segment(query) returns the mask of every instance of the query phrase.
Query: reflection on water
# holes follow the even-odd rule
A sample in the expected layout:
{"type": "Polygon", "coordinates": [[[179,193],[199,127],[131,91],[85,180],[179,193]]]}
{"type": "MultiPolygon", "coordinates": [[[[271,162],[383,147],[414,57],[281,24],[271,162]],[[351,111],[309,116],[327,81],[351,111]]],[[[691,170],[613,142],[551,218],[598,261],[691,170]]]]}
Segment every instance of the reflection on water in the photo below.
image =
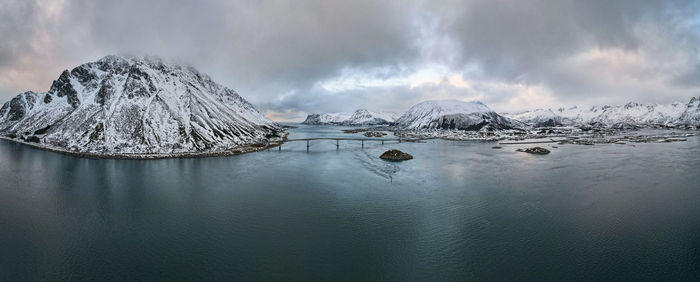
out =
{"type": "MultiPolygon", "coordinates": [[[[281,153],[277,149],[232,157],[193,159],[137,160],[99,160],[74,158],[0,140],[0,280],[101,280],[200,279],[407,280],[509,280],[514,279],[569,280],[636,279],[691,280],[700,278],[700,173],[700,142],[696,136],[683,143],[577,146],[564,144],[545,157],[519,153],[511,145],[495,151],[490,143],[431,140],[426,143],[379,144],[343,141],[338,151],[333,141],[314,141],[308,154],[305,143],[287,143],[281,153]],[[398,163],[384,162],[377,157],[387,149],[399,149],[415,156],[413,160],[398,163]]],[[[347,137],[337,127],[301,127],[294,130],[290,138],[325,136],[347,137]]]]}

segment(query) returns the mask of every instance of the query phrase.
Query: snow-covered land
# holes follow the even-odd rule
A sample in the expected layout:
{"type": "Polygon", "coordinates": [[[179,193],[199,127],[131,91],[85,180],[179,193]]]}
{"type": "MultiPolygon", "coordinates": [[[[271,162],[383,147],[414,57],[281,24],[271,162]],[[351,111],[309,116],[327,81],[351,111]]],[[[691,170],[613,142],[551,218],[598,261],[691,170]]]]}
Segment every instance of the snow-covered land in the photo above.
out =
{"type": "Polygon", "coordinates": [[[434,100],[423,102],[413,106],[396,121],[397,126],[401,129],[416,130],[422,129],[481,130],[501,130],[517,128],[523,125],[519,122],[497,114],[481,102],[466,102],[454,100],[434,100]]]}
{"type": "Polygon", "coordinates": [[[303,124],[318,125],[361,125],[359,126],[368,125],[379,125],[390,124],[394,122],[396,118],[396,114],[391,112],[376,112],[365,109],[359,109],[352,113],[324,113],[308,115],[303,124]]]}
{"type": "Polygon", "coordinates": [[[643,104],[631,102],[621,106],[596,106],[588,108],[571,107],[553,110],[549,109],[540,109],[511,114],[502,114],[506,116],[518,120],[535,127],[558,126],[574,126],[597,125],[608,127],[624,128],[629,127],[652,127],[663,126],[667,127],[684,126],[700,126],[698,119],[698,106],[700,99],[693,98],[688,104],[681,103],[663,104],[643,104]]]}
{"type": "Polygon", "coordinates": [[[108,56],[99,60],[63,72],[46,93],[28,92],[22,93],[3,105],[0,111],[0,135],[21,141],[32,142],[51,149],[98,154],[172,154],[222,151],[255,144],[263,144],[281,140],[282,131],[278,125],[265,117],[234,91],[219,84],[190,67],[173,64],[154,58],[108,56]]]}

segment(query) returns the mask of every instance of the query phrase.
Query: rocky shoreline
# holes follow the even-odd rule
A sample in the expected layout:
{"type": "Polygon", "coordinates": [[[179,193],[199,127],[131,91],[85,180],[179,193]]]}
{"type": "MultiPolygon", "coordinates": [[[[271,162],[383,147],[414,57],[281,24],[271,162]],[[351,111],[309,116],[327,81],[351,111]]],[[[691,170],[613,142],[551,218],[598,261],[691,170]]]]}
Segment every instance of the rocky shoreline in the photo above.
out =
{"type": "Polygon", "coordinates": [[[663,133],[655,134],[644,133],[645,128],[641,129],[627,130],[610,128],[584,129],[573,127],[557,127],[520,130],[474,131],[435,129],[412,130],[398,129],[389,126],[375,127],[343,130],[344,133],[367,133],[371,135],[375,132],[387,131],[392,132],[394,136],[401,138],[430,139],[439,139],[455,141],[484,141],[488,142],[507,141],[516,141],[552,138],[562,138],[567,142],[574,144],[597,143],[614,143],[623,141],[636,142],[678,142],[685,137],[696,136],[699,129],[667,129],[649,128],[649,130],[663,131],[663,133]]]}

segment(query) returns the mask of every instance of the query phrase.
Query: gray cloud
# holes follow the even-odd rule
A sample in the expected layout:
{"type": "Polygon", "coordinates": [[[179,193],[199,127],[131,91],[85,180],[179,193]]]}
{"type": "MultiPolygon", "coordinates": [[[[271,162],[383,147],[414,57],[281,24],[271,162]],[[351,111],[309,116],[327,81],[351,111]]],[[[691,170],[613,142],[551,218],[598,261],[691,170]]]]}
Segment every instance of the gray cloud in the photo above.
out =
{"type": "Polygon", "coordinates": [[[459,1],[246,1],[192,1],[178,0],[135,1],[34,1],[2,0],[0,4],[0,101],[8,100],[16,93],[27,90],[45,91],[61,71],[109,54],[151,54],[191,64],[220,82],[239,91],[246,98],[277,117],[300,117],[307,112],[351,110],[360,107],[401,111],[422,100],[440,98],[479,99],[499,110],[512,110],[552,105],[616,103],[632,100],[643,102],[667,102],[686,99],[698,93],[700,86],[696,81],[699,63],[700,5],[694,1],[491,1],[481,0],[459,1]],[[369,75],[374,84],[339,90],[330,90],[322,86],[339,77],[359,77],[366,80],[369,75]],[[446,70],[437,81],[421,81],[421,74],[437,65],[446,70]],[[467,85],[454,85],[446,77],[460,76],[467,85]],[[398,77],[409,77],[416,82],[387,83],[398,77]]]}

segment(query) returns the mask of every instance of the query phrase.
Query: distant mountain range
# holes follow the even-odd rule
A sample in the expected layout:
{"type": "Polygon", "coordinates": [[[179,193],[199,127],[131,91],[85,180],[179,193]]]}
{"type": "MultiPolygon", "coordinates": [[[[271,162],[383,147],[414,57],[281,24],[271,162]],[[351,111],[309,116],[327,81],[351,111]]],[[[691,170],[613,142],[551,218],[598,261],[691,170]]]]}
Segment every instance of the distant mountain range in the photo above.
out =
{"type": "Polygon", "coordinates": [[[496,113],[480,102],[466,102],[454,100],[443,100],[425,101],[414,106],[398,118],[392,113],[377,113],[361,109],[353,113],[326,113],[309,115],[303,124],[351,125],[378,125],[391,124],[401,129],[436,129],[481,130],[523,129],[535,127],[571,126],[584,127],[593,126],[598,127],[619,128],[663,127],[670,128],[681,127],[694,128],[700,126],[700,98],[692,98],[689,103],[653,104],[628,103],[621,106],[596,106],[588,108],[573,107],[569,108],[549,109],[540,109],[515,113],[496,113]]]}
{"type": "Polygon", "coordinates": [[[578,126],[591,125],[616,128],[657,127],[695,127],[700,126],[700,98],[692,98],[689,103],[653,104],[628,103],[621,106],[596,106],[588,108],[573,107],[569,108],[549,109],[540,109],[510,114],[506,113],[502,114],[507,117],[521,121],[533,127],[556,126],[578,126]]]}
{"type": "Polygon", "coordinates": [[[393,123],[398,115],[392,112],[375,112],[364,109],[359,109],[352,113],[346,113],[342,112],[338,113],[324,113],[308,115],[303,124],[316,125],[351,125],[355,126],[362,125],[384,125],[393,123]]]}
{"type": "Polygon", "coordinates": [[[69,71],[65,70],[46,93],[26,92],[15,97],[0,108],[0,135],[71,152],[146,154],[191,153],[227,150],[246,145],[265,143],[272,139],[279,140],[281,131],[278,125],[265,117],[234,91],[219,84],[190,67],[168,63],[156,58],[147,58],[108,56],[94,62],[84,64],[69,71]]]}

